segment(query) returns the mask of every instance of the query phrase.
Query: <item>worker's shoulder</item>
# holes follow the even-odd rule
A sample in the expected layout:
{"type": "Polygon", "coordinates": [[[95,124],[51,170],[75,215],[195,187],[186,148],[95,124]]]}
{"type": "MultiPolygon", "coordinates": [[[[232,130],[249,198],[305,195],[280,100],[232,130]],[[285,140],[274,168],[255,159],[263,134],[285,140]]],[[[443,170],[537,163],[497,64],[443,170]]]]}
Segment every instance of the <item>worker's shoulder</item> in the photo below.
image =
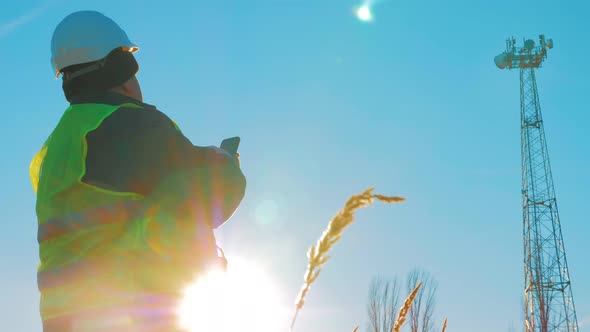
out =
{"type": "Polygon", "coordinates": [[[174,127],[174,122],[163,112],[159,110],[154,106],[150,105],[143,105],[139,108],[131,106],[122,105],[104,120],[101,126],[121,128],[131,128],[154,127],[174,127]]]}

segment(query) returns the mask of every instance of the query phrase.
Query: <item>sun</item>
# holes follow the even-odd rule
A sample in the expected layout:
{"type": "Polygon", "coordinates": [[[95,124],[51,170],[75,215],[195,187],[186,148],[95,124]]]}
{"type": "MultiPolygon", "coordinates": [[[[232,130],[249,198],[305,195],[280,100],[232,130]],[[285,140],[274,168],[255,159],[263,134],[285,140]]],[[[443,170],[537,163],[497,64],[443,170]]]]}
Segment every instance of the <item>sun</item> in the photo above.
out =
{"type": "Polygon", "coordinates": [[[230,260],[227,273],[217,272],[212,272],[194,283],[187,288],[179,307],[179,317],[181,327],[192,332],[208,331],[225,332],[245,331],[274,332],[285,329],[288,309],[281,301],[279,292],[272,280],[263,270],[252,263],[240,258],[234,258],[230,260]]]}
{"type": "Polygon", "coordinates": [[[368,5],[364,5],[360,7],[359,7],[356,12],[357,17],[362,21],[363,21],[367,22],[372,20],[373,15],[372,14],[371,9],[368,5]]]}

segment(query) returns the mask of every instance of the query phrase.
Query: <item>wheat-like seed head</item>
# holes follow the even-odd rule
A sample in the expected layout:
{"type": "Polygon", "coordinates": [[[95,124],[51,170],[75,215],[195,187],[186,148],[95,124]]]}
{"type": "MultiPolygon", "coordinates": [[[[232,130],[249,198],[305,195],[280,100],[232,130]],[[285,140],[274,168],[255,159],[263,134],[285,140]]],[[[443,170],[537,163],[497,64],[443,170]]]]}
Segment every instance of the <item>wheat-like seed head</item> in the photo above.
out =
{"type": "Polygon", "coordinates": [[[422,285],[422,281],[416,287],[410,294],[405,301],[403,306],[401,307],[399,312],[398,317],[392,328],[392,332],[399,332],[401,328],[401,326],[405,323],[406,317],[409,311],[412,306],[414,299],[422,285]]]}
{"type": "Polygon", "coordinates": [[[375,199],[387,203],[403,202],[405,199],[401,197],[393,197],[376,194],[373,194],[373,187],[360,194],[351,196],[346,203],[343,209],[338,212],[329,223],[316,245],[312,245],[309,250],[307,255],[308,259],[308,266],[304,278],[304,283],[300,291],[296,301],[296,312],[291,327],[292,329],[296,319],[298,311],[302,308],[306,297],[311,285],[318,277],[322,267],[330,258],[327,254],[335,243],[339,241],[345,228],[354,222],[354,214],[357,209],[371,205],[375,199]]]}
{"type": "Polygon", "coordinates": [[[445,332],[447,325],[447,318],[445,318],[442,329],[442,332],[445,332]]]}
{"type": "Polygon", "coordinates": [[[359,326],[355,327],[356,328],[352,331],[354,332],[357,332],[359,328],[359,326]]]}

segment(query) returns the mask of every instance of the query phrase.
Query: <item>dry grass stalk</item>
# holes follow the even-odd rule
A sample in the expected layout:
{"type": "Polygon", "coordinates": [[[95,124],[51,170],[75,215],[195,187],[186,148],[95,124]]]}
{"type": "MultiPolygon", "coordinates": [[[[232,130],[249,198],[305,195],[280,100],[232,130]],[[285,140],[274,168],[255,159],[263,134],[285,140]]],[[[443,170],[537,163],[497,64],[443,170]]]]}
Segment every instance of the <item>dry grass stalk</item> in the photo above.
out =
{"type": "Polygon", "coordinates": [[[442,332],[445,332],[447,325],[447,318],[445,318],[442,329],[442,332]]]}
{"type": "Polygon", "coordinates": [[[292,330],[299,310],[304,306],[304,301],[312,283],[316,280],[323,266],[330,258],[327,254],[336,242],[340,240],[344,229],[354,222],[354,214],[357,209],[371,205],[375,199],[387,203],[395,203],[404,201],[405,199],[401,197],[393,197],[376,194],[373,194],[373,187],[360,194],[351,196],[346,203],[343,209],[338,212],[329,223],[328,226],[316,244],[311,247],[307,254],[309,263],[304,278],[304,284],[298,295],[296,302],[296,311],[291,326],[292,330]]]}
{"type": "Polygon", "coordinates": [[[359,326],[355,327],[356,328],[352,331],[354,332],[357,332],[359,328],[359,326]]]}
{"type": "Polygon", "coordinates": [[[399,332],[403,324],[405,323],[406,317],[409,311],[412,306],[412,304],[422,285],[421,281],[416,287],[410,294],[405,301],[403,306],[401,307],[399,312],[398,317],[392,329],[392,332],[399,332]]]}

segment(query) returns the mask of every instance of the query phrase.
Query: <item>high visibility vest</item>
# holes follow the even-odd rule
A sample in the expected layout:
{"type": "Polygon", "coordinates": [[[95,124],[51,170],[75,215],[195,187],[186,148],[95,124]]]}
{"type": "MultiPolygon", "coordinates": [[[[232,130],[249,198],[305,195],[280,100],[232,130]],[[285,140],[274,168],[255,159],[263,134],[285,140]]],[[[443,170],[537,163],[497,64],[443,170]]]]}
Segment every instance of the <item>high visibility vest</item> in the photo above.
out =
{"type": "Polygon", "coordinates": [[[155,294],[178,294],[182,287],[194,279],[196,268],[205,265],[209,257],[216,256],[215,238],[210,227],[186,220],[180,220],[176,214],[164,208],[156,201],[136,193],[111,191],[82,182],[85,171],[85,161],[87,150],[86,135],[99,127],[103,120],[121,107],[143,108],[134,104],[113,105],[97,104],[80,104],[69,106],[58,124],[30,165],[30,176],[37,198],[36,205],[40,262],[38,269],[38,285],[41,292],[40,310],[43,321],[91,310],[132,306],[138,303],[146,303],[145,298],[153,298],[155,294]]]}

